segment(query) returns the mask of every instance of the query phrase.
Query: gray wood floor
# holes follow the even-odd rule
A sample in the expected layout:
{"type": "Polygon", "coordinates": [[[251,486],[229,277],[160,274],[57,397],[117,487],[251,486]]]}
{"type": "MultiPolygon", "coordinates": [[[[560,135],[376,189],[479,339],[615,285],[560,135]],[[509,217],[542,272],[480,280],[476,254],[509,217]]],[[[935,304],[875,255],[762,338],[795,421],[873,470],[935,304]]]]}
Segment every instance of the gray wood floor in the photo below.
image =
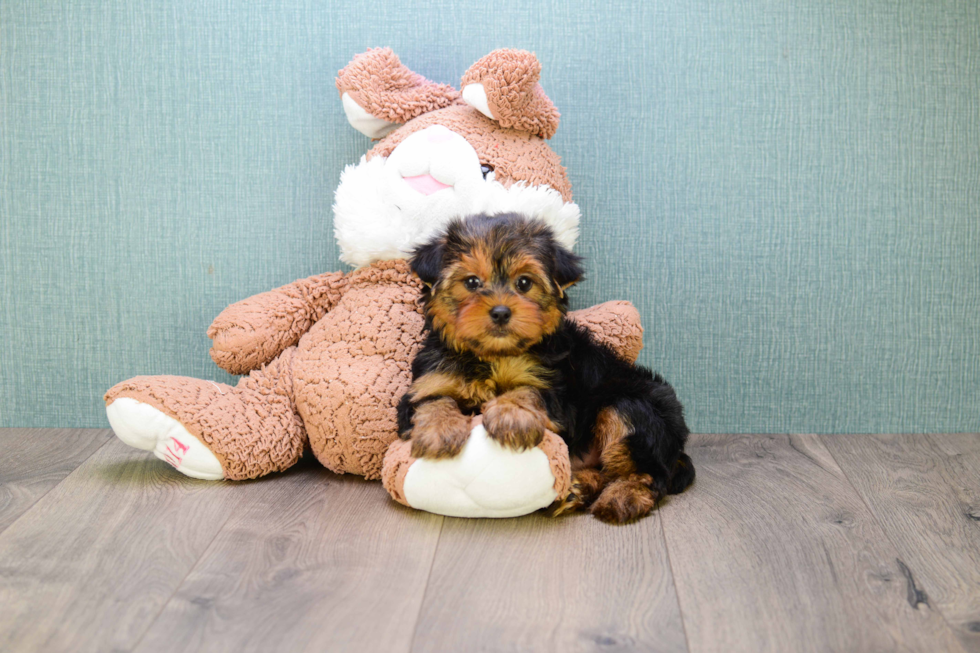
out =
{"type": "Polygon", "coordinates": [[[697,485],[636,524],[614,528],[582,515],[553,519],[538,515],[509,520],[459,520],[408,510],[391,501],[378,483],[332,475],[309,460],[287,473],[249,483],[213,483],[186,479],[152,456],[128,448],[105,430],[0,429],[0,651],[669,651],[924,651],[980,651],[980,435],[826,436],[798,435],[694,435],[689,450],[698,470],[697,485]]]}

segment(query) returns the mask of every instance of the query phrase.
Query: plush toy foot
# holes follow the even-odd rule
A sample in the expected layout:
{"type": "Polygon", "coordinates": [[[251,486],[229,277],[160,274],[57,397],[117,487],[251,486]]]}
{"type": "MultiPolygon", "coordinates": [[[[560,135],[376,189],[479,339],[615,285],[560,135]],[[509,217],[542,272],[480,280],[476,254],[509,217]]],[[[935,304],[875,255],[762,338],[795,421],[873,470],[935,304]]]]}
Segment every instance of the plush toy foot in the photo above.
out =
{"type": "Polygon", "coordinates": [[[395,500],[407,506],[439,514],[460,517],[511,517],[527,514],[546,507],[568,492],[570,476],[567,448],[559,436],[548,431],[539,446],[520,452],[503,447],[489,437],[481,422],[483,418],[477,417],[465,445],[456,457],[437,460],[414,458],[411,454],[411,441],[398,440],[391,444],[385,457],[382,478],[384,486],[395,500]]]}
{"type": "Polygon", "coordinates": [[[190,477],[205,480],[220,480],[225,477],[220,463],[213,453],[176,420],[153,407],[128,397],[120,397],[107,406],[106,411],[112,429],[120,440],[133,447],[153,452],[155,456],[170,464],[178,471],[190,477]]]}
{"type": "Polygon", "coordinates": [[[143,449],[157,451],[157,455],[166,460],[168,447],[167,437],[174,435],[177,440],[170,449],[175,452],[179,471],[205,478],[224,478],[228,480],[246,480],[289,468],[298,462],[308,441],[304,427],[292,400],[292,356],[295,351],[291,346],[271,362],[241,378],[235,387],[204,380],[177,376],[138,376],[119,383],[108,390],[104,398],[112,420],[112,405],[124,398],[134,402],[115,409],[120,412],[117,432],[123,440],[143,449]],[[209,454],[194,455],[195,444],[202,444],[209,454]],[[142,408],[134,414],[134,403],[148,406],[156,411],[151,413],[142,408]]]}

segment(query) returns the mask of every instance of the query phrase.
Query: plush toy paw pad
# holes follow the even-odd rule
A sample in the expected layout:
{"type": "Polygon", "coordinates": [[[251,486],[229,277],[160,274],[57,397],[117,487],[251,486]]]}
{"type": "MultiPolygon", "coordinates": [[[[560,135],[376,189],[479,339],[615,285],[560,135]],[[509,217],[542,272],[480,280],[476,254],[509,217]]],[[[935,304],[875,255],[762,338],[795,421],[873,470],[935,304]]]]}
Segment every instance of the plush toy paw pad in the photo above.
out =
{"type": "Polygon", "coordinates": [[[489,438],[484,426],[475,426],[458,457],[440,460],[418,459],[410,466],[405,477],[403,490],[406,504],[415,508],[449,516],[472,517],[509,517],[526,514],[547,506],[556,500],[555,481],[547,455],[538,447],[520,453],[504,448],[489,438]]]}
{"type": "Polygon", "coordinates": [[[220,480],[224,478],[224,473],[218,460],[211,451],[176,420],[153,407],[128,397],[120,397],[107,406],[106,411],[112,429],[120,440],[135,448],[153,452],[155,456],[168,463],[178,471],[190,477],[205,480],[220,480]]]}

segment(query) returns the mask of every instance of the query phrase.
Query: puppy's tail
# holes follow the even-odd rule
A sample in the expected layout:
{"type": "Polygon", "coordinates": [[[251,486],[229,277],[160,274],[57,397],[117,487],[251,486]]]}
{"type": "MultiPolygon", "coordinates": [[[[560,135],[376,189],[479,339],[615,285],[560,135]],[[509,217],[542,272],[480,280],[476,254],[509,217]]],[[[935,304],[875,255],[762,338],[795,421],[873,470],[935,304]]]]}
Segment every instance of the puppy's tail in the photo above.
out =
{"type": "Polygon", "coordinates": [[[690,486],[694,482],[696,473],[692,460],[686,453],[681,452],[671,472],[671,476],[668,485],[668,494],[678,494],[682,492],[690,486]]]}

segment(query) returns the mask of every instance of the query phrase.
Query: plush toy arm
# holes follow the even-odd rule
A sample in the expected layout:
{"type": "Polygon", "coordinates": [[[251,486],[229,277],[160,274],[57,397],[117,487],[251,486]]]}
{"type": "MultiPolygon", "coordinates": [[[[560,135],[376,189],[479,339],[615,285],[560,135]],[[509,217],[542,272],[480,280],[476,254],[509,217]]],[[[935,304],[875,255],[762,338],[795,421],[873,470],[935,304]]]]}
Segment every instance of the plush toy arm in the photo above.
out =
{"type": "Polygon", "coordinates": [[[610,347],[622,358],[630,362],[635,362],[643,345],[642,336],[643,332],[639,312],[629,301],[611,301],[584,309],[569,312],[568,317],[579,325],[587,328],[596,340],[610,347]]]}
{"type": "Polygon", "coordinates": [[[220,313],[208,329],[207,334],[213,341],[210,353],[215,363],[232,374],[245,374],[270,362],[284,350],[297,343],[304,333],[339,301],[347,288],[347,280],[343,272],[331,272],[302,279],[270,291],[258,294],[233,304],[220,313]]]}

